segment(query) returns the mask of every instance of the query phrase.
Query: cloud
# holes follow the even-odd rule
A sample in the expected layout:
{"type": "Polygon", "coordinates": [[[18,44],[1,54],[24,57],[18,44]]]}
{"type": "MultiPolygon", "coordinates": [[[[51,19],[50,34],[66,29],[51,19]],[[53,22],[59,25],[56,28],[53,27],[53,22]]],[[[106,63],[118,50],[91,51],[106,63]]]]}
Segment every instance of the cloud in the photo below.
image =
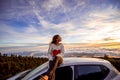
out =
{"type": "Polygon", "coordinates": [[[11,5],[7,6],[8,3],[1,4],[5,6],[1,7],[0,8],[1,10],[5,10],[0,13],[0,25],[4,28],[0,28],[1,33],[0,39],[4,42],[22,43],[31,42],[35,43],[40,42],[50,42],[51,37],[55,34],[59,34],[63,37],[63,41],[66,42],[91,42],[108,41],[103,39],[111,38],[115,39],[117,39],[113,41],[120,41],[120,35],[119,37],[120,30],[120,26],[119,28],[120,22],[120,11],[118,7],[118,5],[114,5],[117,3],[112,3],[107,0],[105,1],[97,1],[93,0],[92,2],[88,0],[82,1],[84,0],[71,0],[71,2],[67,0],[37,0],[21,1],[17,0],[19,1],[9,1],[11,5]],[[27,23],[23,26],[20,26],[21,22],[27,23]],[[15,25],[18,25],[22,28],[17,29],[15,29],[19,27],[15,25]],[[18,20],[19,24],[15,22],[13,22],[18,20]],[[103,3],[104,4],[99,4],[99,3],[103,3]]]}
{"type": "Polygon", "coordinates": [[[47,35],[46,37],[38,33],[37,34],[38,30],[34,27],[30,26],[29,28],[28,26],[26,30],[25,28],[25,32],[21,32],[15,31],[17,30],[12,27],[8,25],[3,24],[3,25],[0,26],[4,27],[0,29],[0,32],[4,34],[5,35],[0,34],[1,37],[0,40],[2,43],[40,43],[41,42],[45,43],[49,42],[49,38],[47,35]]]}
{"type": "Polygon", "coordinates": [[[48,11],[52,11],[50,10],[60,7],[62,4],[63,0],[48,0],[44,2],[42,6],[48,11]]]}
{"type": "Polygon", "coordinates": [[[29,33],[38,32],[38,30],[34,27],[31,25],[31,26],[26,28],[25,31],[25,32],[29,33]]]}
{"type": "Polygon", "coordinates": [[[99,40],[98,41],[102,39],[102,38],[111,37],[120,38],[118,35],[119,35],[120,29],[119,24],[120,26],[120,18],[116,18],[118,19],[115,18],[120,16],[120,14],[118,14],[120,11],[117,11],[119,10],[113,8],[110,6],[102,10],[94,10],[94,11],[92,10],[88,17],[86,21],[83,22],[83,26],[87,28],[89,30],[89,34],[87,36],[89,37],[87,38],[89,41],[93,41],[97,40],[95,41],[99,40]]]}
{"type": "Polygon", "coordinates": [[[103,38],[102,42],[103,41],[108,42],[113,42],[118,39],[114,38],[106,37],[108,38],[103,38]]]}

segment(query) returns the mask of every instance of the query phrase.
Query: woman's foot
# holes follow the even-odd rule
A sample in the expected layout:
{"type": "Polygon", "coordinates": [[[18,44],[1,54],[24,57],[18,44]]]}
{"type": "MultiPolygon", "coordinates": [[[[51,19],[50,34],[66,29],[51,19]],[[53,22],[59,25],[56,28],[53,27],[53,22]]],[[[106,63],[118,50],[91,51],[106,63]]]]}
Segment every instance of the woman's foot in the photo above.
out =
{"type": "Polygon", "coordinates": [[[41,77],[39,80],[48,80],[48,76],[46,75],[42,76],[41,77]]]}

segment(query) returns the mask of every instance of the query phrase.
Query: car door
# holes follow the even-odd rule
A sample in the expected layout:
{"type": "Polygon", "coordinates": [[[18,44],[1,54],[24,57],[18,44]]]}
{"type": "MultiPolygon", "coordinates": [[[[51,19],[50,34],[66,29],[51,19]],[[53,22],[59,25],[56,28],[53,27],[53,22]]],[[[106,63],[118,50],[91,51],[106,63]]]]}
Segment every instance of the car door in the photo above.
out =
{"type": "Polygon", "coordinates": [[[73,70],[72,66],[65,66],[63,67],[57,68],[56,71],[55,80],[73,80],[73,70]]]}
{"type": "Polygon", "coordinates": [[[109,73],[110,72],[108,68],[102,65],[75,65],[74,68],[74,80],[104,80],[107,76],[109,73]]]}
{"type": "MultiPolygon", "coordinates": [[[[61,66],[63,67],[59,67],[56,69],[55,76],[55,80],[73,80],[73,70],[72,66],[61,66]]],[[[41,73],[37,75],[37,76],[30,80],[39,80],[41,75],[43,75],[44,75],[43,71],[42,74],[41,73]]],[[[44,73],[46,71],[45,69],[44,73]]]]}

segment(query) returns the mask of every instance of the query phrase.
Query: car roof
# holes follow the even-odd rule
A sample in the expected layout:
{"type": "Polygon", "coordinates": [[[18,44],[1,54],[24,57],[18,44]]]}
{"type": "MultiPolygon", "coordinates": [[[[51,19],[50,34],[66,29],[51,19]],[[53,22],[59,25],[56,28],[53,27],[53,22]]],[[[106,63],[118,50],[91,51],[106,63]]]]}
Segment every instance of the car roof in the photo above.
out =
{"type": "Polygon", "coordinates": [[[106,60],[98,58],[88,58],[74,57],[70,57],[66,58],[63,58],[63,64],[61,64],[65,66],[68,65],[72,65],[85,64],[102,64],[106,65],[110,64],[110,62],[106,60]]]}

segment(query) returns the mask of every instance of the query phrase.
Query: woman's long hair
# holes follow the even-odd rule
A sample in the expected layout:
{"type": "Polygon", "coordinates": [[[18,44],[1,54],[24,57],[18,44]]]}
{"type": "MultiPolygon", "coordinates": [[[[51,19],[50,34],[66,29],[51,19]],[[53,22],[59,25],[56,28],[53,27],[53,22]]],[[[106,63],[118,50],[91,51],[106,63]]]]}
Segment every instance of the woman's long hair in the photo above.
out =
{"type": "Polygon", "coordinates": [[[56,44],[56,39],[61,36],[57,34],[58,35],[54,35],[52,39],[51,44],[54,43],[52,44],[56,44]]]}

